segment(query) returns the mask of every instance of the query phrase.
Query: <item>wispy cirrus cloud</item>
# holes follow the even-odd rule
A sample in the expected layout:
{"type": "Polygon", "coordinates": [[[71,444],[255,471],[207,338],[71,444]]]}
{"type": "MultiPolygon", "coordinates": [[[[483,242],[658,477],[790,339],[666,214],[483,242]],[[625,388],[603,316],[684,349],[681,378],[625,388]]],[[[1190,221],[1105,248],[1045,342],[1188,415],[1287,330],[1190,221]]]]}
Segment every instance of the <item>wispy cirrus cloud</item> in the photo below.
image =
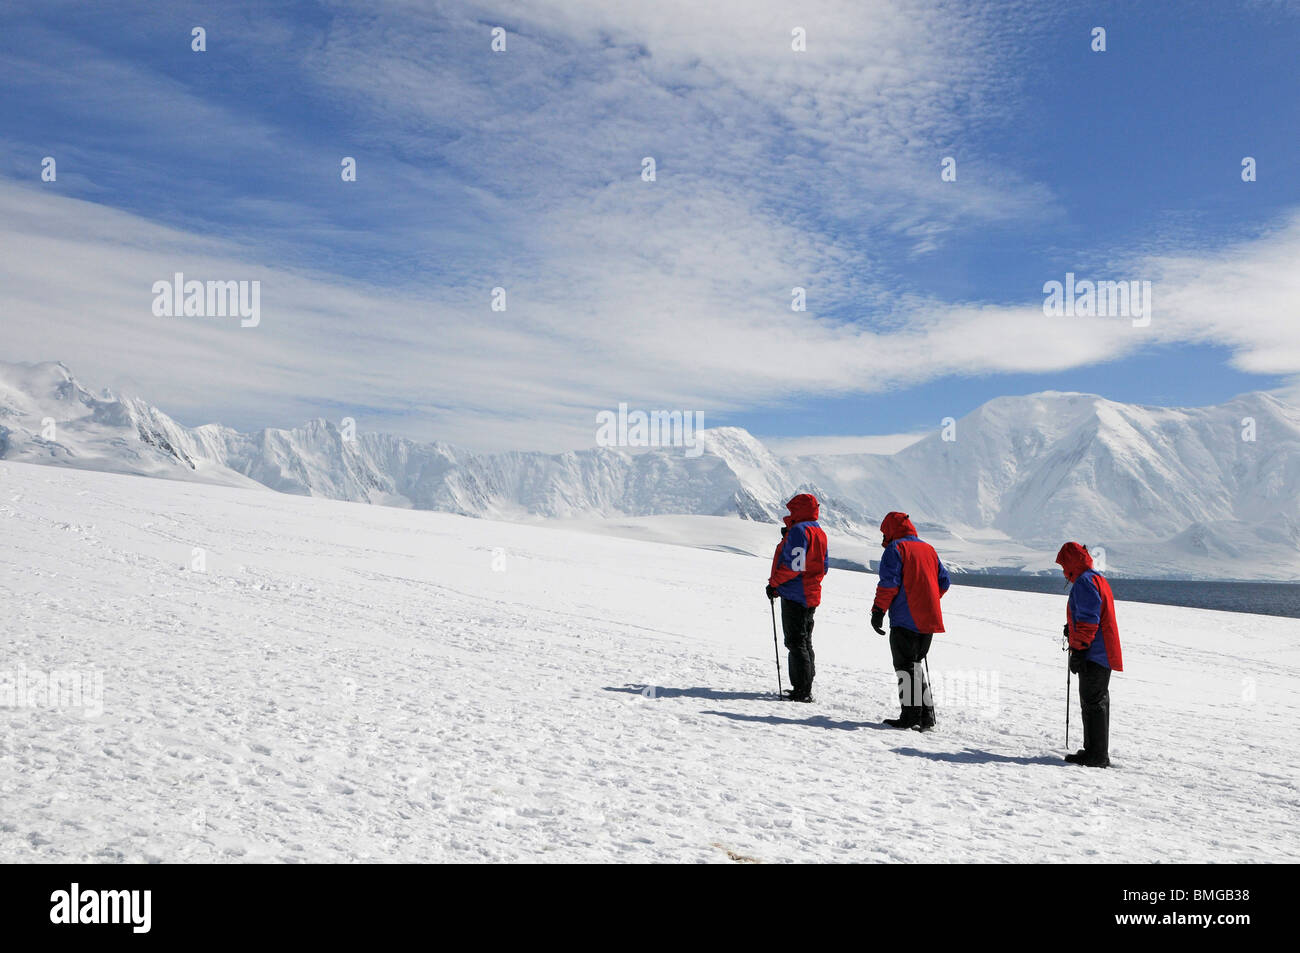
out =
{"type": "Polygon", "coordinates": [[[1121,259],[1132,277],[1157,278],[1154,323],[1143,331],[1117,319],[1045,319],[1036,283],[1008,286],[980,301],[959,300],[898,280],[897,261],[931,254],[961,236],[1061,215],[1051,188],[986,148],[988,128],[1014,121],[1023,75],[1015,66],[1035,28],[1034,6],[1020,8],[1015,37],[983,9],[948,3],[754,3],[622,5],[551,1],[532,3],[325,3],[278,15],[196,5],[126,5],[106,29],[67,34],[38,17],[0,46],[0,72],[57,119],[11,123],[0,188],[0,302],[10,359],[63,359],[86,378],[125,385],[192,422],[217,417],[242,428],[345,413],[376,427],[486,447],[590,444],[594,411],[622,401],[702,410],[711,418],[796,397],[880,392],[949,377],[1078,368],[1158,343],[1207,340],[1232,345],[1242,367],[1300,374],[1281,319],[1294,292],[1284,265],[1299,243],[1293,224],[1231,247],[1121,259]],[[151,315],[149,286],[178,270],[197,278],[261,278],[266,319],[257,330],[151,315]],[[58,185],[18,185],[48,141],[66,155],[58,185]],[[961,188],[939,180],[939,158],[958,154],[961,188]],[[208,29],[209,52],[188,52],[189,27],[208,29]],[[341,156],[357,157],[359,182],[340,183],[341,156]],[[492,53],[489,29],[505,27],[509,52],[492,53]],[[806,288],[809,311],[790,310],[792,287],[806,288]],[[509,310],[490,311],[489,293],[504,286],[509,310]],[[790,50],[792,28],[806,29],[807,53],[790,50]],[[656,158],[657,181],[641,181],[642,157],[656,158]],[[78,69],[53,71],[43,63],[73,59],[78,69]],[[1233,322],[1235,308],[1261,317],[1233,322]]]}
{"type": "MultiPolygon", "coordinates": [[[[901,303],[909,316],[902,328],[879,333],[853,323],[787,315],[755,298],[718,308],[711,273],[684,276],[664,287],[612,279],[589,298],[566,300],[553,282],[523,282],[508,293],[508,312],[491,312],[487,291],[435,301],[317,274],[261,266],[248,258],[251,250],[165,228],[100,206],[0,185],[0,305],[5,316],[7,355],[64,360],[89,380],[133,389],[194,424],[220,406],[224,421],[239,426],[290,425],[315,414],[356,416],[364,425],[480,446],[578,446],[591,443],[595,411],[623,401],[703,409],[710,418],[786,395],[875,392],[957,375],[1078,366],[1118,357],[1150,342],[1234,338],[1240,359],[1295,373],[1300,357],[1282,347],[1289,339],[1294,289],[1279,269],[1242,267],[1242,262],[1281,262],[1300,249],[1300,229],[1287,228],[1216,255],[1172,262],[1156,289],[1152,326],[1141,330],[1122,318],[1046,318],[1039,300],[1017,306],[981,306],[918,299],[901,303]],[[264,323],[253,330],[223,319],[154,317],[151,284],[176,270],[190,277],[262,280],[264,323]],[[1271,300],[1277,310],[1251,310],[1271,300]]],[[[744,271],[749,245],[713,249],[714,258],[744,271]]]]}

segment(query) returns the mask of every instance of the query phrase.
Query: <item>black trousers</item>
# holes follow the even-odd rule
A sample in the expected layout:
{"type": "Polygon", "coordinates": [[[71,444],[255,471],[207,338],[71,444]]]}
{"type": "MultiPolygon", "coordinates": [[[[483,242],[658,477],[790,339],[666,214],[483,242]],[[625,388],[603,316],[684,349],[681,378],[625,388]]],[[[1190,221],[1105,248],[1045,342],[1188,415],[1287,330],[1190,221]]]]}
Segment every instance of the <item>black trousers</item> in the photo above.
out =
{"type": "Polygon", "coordinates": [[[789,676],[794,694],[810,693],[815,675],[815,655],[812,643],[815,609],[789,599],[781,598],[781,614],[785,645],[789,651],[789,676]]]}
{"type": "Polygon", "coordinates": [[[933,709],[934,705],[932,692],[923,663],[931,646],[932,634],[922,633],[896,626],[891,626],[889,639],[892,657],[899,685],[900,705],[905,712],[912,708],[923,708],[933,709]]]}
{"type": "Polygon", "coordinates": [[[1109,712],[1109,683],[1111,670],[1107,667],[1088,660],[1079,676],[1079,693],[1084,733],[1084,749],[1090,757],[1103,761],[1108,760],[1109,712]]]}

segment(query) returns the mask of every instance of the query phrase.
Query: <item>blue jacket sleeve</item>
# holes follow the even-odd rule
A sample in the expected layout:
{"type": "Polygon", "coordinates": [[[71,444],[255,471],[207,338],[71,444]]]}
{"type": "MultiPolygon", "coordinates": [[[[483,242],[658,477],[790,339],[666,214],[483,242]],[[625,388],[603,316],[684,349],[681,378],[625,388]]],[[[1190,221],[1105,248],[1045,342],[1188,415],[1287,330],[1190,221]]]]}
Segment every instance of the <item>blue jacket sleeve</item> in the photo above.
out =
{"type": "Polygon", "coordinates": [[[941,559],[936,556],[938,563],[938,584],[940,593],[945,593],[950,587],[950,580],[948,572],[941,559]]]}
{"type": "Polygon", "coordinates": [[[802,526],[796,525],[787,532],[781,554],[780,563],[781,568],[795,572],[799,572],[803,570],[794,566],[796,556],[795,549],[802,549],[806,555],[807,547],[807,538],[802,526]]]}
{"type": "Polygon", "coordinates": [[[1071,588],[1068,604],[1071,622],[1078,624],[1100,625],[1102,602],[1099,591],[1089,578],[1080,578],[1071,588]]]}
{"type": "Polygon", "coordinates": [[[897,589],[902,587],[902,563],[897,546],[891,544],[883,553],[879,566],[879,586],[888,589],[897,589]]]}

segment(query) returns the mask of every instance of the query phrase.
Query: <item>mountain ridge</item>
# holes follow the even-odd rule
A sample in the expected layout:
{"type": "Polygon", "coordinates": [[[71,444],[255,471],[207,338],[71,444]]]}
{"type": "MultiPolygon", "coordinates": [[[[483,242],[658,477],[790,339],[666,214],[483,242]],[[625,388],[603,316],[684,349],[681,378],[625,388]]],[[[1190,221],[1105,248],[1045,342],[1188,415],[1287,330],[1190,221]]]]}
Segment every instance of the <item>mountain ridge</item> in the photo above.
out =
{"type": "Polygon", "coordinates": [[[666,515],[729,516],[756,522],[778,522],[790,494],[806,490],[820,496],[827,528],[869,540],[882,513],[896,508],[956,536],[1001,537],[1041,549],[1065,538],[1112,540],[1119,549],[1151,551],[1142,562],[1159,565],[1178,556],[1207,563],[1258,553],[1294,576],[1300,561],[1300,410],[1262,391],[1206,408],[1164,408],[1120,403],[1097,395],[1054,391],[996,398],[897,452],[779,456],[741,427],[702,430],[703,452],[691,458],[679,448],[637,450],[599,447],[555,453],[535,451],[479,452],[372,431],[347,439],[335,423],[318,417],[295,428],[242,433],[216,423],[188,428],[139,397],[89,391],[63,363],[0,364],[0,458],[268,489],[281,492],[501,519],[621,518],[666,515]]]}

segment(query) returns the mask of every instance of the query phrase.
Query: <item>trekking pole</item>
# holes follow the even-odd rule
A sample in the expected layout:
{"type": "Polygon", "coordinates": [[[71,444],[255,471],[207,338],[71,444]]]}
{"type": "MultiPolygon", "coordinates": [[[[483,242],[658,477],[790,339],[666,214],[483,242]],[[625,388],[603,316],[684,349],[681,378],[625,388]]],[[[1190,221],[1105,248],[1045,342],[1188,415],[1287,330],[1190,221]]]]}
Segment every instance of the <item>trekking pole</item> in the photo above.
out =
{"type": "MultiPolygon", "coordinates": [[[[1068,653],[1067,655],[1067,681],[1066,704],[1065,743],[1065,748],[1068,754],[1069,748],[1069,729],[1070,719],[1069,715],[1070,711],[1070,695],[1071,673],[1068,653]]],[[[1069,652],[1069,646],[1068,637],[1063,638],[1063,651],[1069,652]]]]}
{"type": "MultiPolygon", "coordinates": [[[[934,704],[933,689],[933,683],[930,674],[928,664],[928,655],[923,661],[925,666],[926,678],[926,683],[930,690],[931,694],[931,710],[935,713],[934,718],[937,725],[937,709],[934,704]]],[[[922,704],[924,704],[924,692],[922,692],[922,704]]]]}
{"type": "Polygon", "coordinates": [[[775,599],[769,599],[772,615],[774,646],[774,655],[778,680],[778,699],[783,693],[783,688],[781,678],[781,670],[779,656],[779,650],[777,640],[777,632],[775,612],[775,599]]]}

